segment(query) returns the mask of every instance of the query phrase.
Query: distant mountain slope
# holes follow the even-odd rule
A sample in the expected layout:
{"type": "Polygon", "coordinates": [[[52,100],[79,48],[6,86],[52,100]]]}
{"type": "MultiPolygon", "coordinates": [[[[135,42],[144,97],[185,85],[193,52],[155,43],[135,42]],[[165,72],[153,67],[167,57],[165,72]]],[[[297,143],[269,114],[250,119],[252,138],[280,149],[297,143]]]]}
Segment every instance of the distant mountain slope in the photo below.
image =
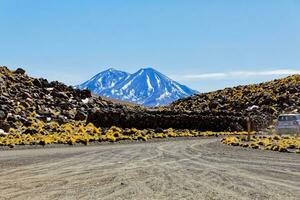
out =
{"type": "Polygon", "coordinates": [[[81,89],[90,89],[94,93],[104,96],[125,101],[127,101],[148,106],[153,106],[166,105],[178,99],[192,95],[198,92],[191,89],[172,80],[166,76],[155,70],[151,68],[143,68],[133,74],[128,73],[112,69],[107,70],[100,73],[95,76],[77,87],[81,89]]]}

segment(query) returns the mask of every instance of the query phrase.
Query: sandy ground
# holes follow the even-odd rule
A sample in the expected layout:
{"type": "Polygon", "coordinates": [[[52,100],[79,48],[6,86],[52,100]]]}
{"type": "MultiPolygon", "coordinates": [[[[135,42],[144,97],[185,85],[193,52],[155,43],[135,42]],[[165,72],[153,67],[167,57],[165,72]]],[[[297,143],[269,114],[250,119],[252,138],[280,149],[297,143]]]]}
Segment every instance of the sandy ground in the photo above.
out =
{"type": "Polygon", "coordinates": [[[199,139],[161,142],[106,145],[76,147],[17,150],[7,151],[0,151],[0,199],[120,199],[261,199],[300,199],[300,154],[290,154],[226,146],[219,142],[220,138],[206,139],[199,139]]]}

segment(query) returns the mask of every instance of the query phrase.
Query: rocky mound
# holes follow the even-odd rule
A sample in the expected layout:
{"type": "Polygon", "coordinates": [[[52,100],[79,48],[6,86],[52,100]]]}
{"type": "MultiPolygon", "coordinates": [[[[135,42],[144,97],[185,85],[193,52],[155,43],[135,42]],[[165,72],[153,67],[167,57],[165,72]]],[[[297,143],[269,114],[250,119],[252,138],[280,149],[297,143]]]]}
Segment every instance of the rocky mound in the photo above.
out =
{"type": "MultiPolygon", "coordinates": [[[[15,71],[11,71],[6,67],[0,67],[0,129],[7,131],[11,128],[19,128],[22,126],[30,127],[35,121],[40,120],[44,122],[56,122],[60,124],[75,121],[85,121],[88,113],[92,111],[104,109],[111,109],[127,107],[123,105],[114,103],[110,101],[102,99],[101,97],[93,96],[89,90],[81,90],[70,87],[56,81],[52,82],[49,82],[45,79],[40,78],[38,79],[27,76],[24,70],[19,68],[15,71]]],[[[137,109],[129,106],[127,109],[137,109]]]]}
{"type": "Polygon", "coordinates": [[[249,114],[254,116],[252,117],[257,117],[261,115],[271,116],[274,120],[280,113],[289,112],[296,112],[300,110],[300,75],[293,75],[285,78],[259,84],[248,85],[235,87],[208,93],[199,94],[173,102],[170,106],[166,107],[167,110],[179,112],[187,112],[191,111],[196,112],[201,112],[205,111],[210,112],[230,112],[234,115],[241,115],[246,116],[249,114]]]}
{"type": "Polygon", "coordinates": [[[292,76],[282,79],[260,84],[230,88],[209,93],[201,94],[179,100],[167,107],[147,108],[139,106],[134,106],[111,102],[98,96],[93,96],[89,90],[81,90],[70,87],[56,81],[50,82],[43,78],[38,79],[27,76],[22,68],[12,71],[5,67],[0,67],[0,132],[25,133],[33,134],[37,133],[44,134],[48,134],[57,133],[63,131],[56,127],[66,124],[73,125],[79,122],[86,124],[91,123],[98,127],[105,127],[118,126],[124,128],[155,129],[155,130],[171,128],[180,129],[197,129],[203,131],[241,131],[247,129],[246,117],[250,116],[252,122],[252,129],[257,130],[265,128],[271,124],[273,119],[281,112],[288,111],[300,108],[300,76],[292,76]]]}

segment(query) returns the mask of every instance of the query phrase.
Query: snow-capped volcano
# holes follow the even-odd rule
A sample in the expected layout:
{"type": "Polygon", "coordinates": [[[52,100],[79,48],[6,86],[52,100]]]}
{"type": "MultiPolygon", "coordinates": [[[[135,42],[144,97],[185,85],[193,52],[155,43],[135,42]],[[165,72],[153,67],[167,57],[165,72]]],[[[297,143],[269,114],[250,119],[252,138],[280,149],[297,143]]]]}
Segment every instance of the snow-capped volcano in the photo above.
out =
{"type": "Polygon", "coordinates": [[[112,98],[144,105],[147,106],[153,106],[166,105],[178,99],[195,94],[197,91],[191,89],[172,80],[166,76],[155,70],[151,68],[143,68],[133,74],[130,74],[126,72],[120,71],[114,69],[110,69],[102,72],[77,87],[81,89],[90,89],[94,93],[104,96],[112,98]]]}

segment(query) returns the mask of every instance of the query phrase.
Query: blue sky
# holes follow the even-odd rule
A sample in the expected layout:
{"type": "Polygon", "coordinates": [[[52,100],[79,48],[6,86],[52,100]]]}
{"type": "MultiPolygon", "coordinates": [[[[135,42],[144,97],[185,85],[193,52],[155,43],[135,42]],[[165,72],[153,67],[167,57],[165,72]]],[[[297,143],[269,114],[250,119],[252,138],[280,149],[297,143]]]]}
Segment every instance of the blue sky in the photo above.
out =
{"type": "Polygon", "coordinates": [[[5,65],[12,68],[21,67],[25,68],[30,75],[37,77],[45,77],[51,80],[57,79],[68,84],[77,84],[101,71],[111,67],[130,72],[134,72],[143,67],[152,67],[180,82],[200,91],[208,91],[240,84],[255,83],[285,76],[292,73],[300,73],[300,0],[194,0],[153,0],[149,1],[133,0],[62,0],[0,0],[0,65],[5,65]]]}

